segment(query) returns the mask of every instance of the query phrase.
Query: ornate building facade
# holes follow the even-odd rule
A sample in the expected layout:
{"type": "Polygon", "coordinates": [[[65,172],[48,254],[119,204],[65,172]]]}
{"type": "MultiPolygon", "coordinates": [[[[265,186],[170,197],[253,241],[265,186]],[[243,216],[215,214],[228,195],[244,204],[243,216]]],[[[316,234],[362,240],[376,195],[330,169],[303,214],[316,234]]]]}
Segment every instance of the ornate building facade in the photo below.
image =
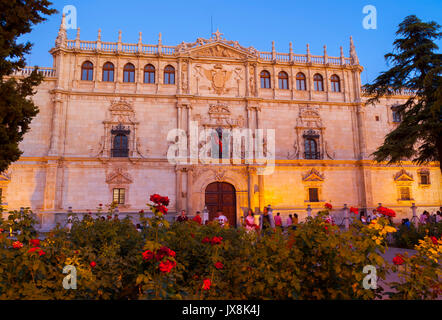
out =
{"type": "MultiPolygon", "coordinates": [[[[145,206],[150,194],[157,193],[171,197],[170,213],[185,209],[191,214],[207,205],[211,213],[218,208],[225,210],[231,224],[237,224],[247,207],[259,211],[269,204],[283,216],[296,212],[302,220],[309,205],[316,212],[328,201],[339,211],[344,205],[371,209],[381,204],[396,210],[398,219],[411,215],[410,206],[415,203],[419,210],[439,208],[442,199],[441,176],[437,162],[418,167],[406,161],[396,167],[372,162],[370,154],[382,143],[384,136],[401,121],[393,106],[408,98],[407,92],[399,92],[375,105],[366,105],[360,78],[362,70],[351,37],[349,57],[345,57],[341,46],[341,57],[329,57],[325,45],[323,55],[312,55],[307,44],[307,54],[294,54],[291,43],[289,53],[267,52],[241,46],[238,42],[225,40],[218,31],[209,39],[198,38],[195,42],[170,46],[162,45],[161,34],[156,45],[143,44],[140,32],[138,44],[122,43],[121,32],[116,43],[101,41],[100,30],[96,41],[82,41],[78,30],[76,40],[68,40],[63,22],[51,52],[54,60],[53,67],[40,69],[46,77],[33,98],[40,110],[22,144],[23,156],[0,176],[0,188],[8,209],[31,207],[39,216],[44,226],[51,226],[62,218],[70,206],[74,212],[94,211],[100,203],[118,202],[120,212],[136,213],[145,206]],[[192,121],[197,121],[199,128],[244,129],[275,129],[275,168],[271,175],[259,175],[259,165],[246,162],[217,164],[173,164],[166,158],[171,143],[166,136],[173,129],[178,128],[188,132],[192,121]]],[[[18,77],[30,74],[33,68],[27,68],[14,75],[18,77]]]]}

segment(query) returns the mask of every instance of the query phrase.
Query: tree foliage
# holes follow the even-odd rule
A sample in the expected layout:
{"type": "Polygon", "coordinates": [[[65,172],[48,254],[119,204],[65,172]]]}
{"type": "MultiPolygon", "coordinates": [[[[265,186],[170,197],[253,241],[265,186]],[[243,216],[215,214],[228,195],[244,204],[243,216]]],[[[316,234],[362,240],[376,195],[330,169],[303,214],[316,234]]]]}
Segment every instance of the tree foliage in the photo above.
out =
{"type": "Polygon", "coordinates": [[[53,3],[46,0],[2,0],[0,4],[0,172],[7,169],[10,163],[16,161],[22,153],[19,148],[19,143],[23,138],[24,134],[28,131],[30,122],[38,114],[38,108],[33,102],[31,98],[35,93],[34,89],[43,79],[42,75],[38,73],[37,69],[29,76],[23,79],[17,79],[9,77],[16,71],[25,67],[25,55],[30,53],[32,46],[31,42],[18,43],[18,38],[31,31],[33,26],[46,20],[45,15],[53,14],[57,11],[48,7],[53,3]]]}
{"type": "Polygon", "coordinates": [[[367,94],[372,96],[366,103],[378,102],[380,97],[390,96],[396,94],[398,90],[406,89],[411,91],[411,96],[405,103],[395,106],[400,114],[402,119],[399,125],[385,137],[385,141],[373,154],[375,161],[387,161],[391,163],[397,163],[407,158],[419,164],[431,161],[440,161],[442,154],[442,81],[441,70],[442,55],[436,52],[439,48],[435,42],[441,38],[440,25],[433,21],[429,22],[423,22],[414,15],[410,15],[401,22],[396,33],[397,37],[393,44],[394,48],[393,52],[385,55],[385,59],[392,65],[390,69],[381,73],[372,84],[364,85],[367,94]]]}

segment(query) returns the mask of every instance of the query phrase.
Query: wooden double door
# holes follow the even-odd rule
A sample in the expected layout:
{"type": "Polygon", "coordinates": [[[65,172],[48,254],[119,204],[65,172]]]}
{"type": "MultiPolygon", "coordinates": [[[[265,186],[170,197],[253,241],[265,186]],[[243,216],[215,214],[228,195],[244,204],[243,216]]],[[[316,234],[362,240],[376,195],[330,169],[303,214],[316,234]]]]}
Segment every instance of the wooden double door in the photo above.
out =
{"type": "Polygon", "coordinates": [[[212,221],[216,216],[216,211],[221,210],[228,220],[230,226],[236,226],[236,192],[234,186],[228,183],[222,182],[215,182],[210,184],[206,187],[205,194],[205,204],[209,212],[209,220],[212,221]]]}

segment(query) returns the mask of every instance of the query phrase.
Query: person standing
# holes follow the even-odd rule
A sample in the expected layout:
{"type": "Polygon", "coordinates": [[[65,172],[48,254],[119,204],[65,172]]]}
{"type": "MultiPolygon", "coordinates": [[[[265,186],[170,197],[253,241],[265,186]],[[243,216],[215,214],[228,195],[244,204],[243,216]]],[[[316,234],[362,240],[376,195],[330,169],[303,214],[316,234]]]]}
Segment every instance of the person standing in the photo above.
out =
{"type": "Polygon", "coordinates": [[[263,231],[264,233],[267,229],[268,231],[271,227],[271,223],[270,216],[269,217],[267,206],[266,208],[265,206],[264,211],[261,217],[261,228],[263,231]]]}
{"type": "Polygon", "coordinates": [[[291,228],[291,227],[293,223],[293,221],[292,214],[289,214],[288,219],[287,217],[286,224],[287,228],[291,228]]]}
{"type": "Polygon", "coordinates": [[[200,211],[197,211],[195,216],[192,220],[195,222],[196,222],[201,225],[202,223],[202,219],[200,215],[200,211]]]}
{"type": "MultiPolygon", "coordinates": [[[[261,226],[260,221],[261,218],[259,214],[253,214],[254,222],[254,223],[256,226],[257,230],[259,230],[261,226]]],[[[251,212],[251,209],[250,210],[251,212]]]]}
{"type": "Polygon", "coordinates": [[[252,210],[250,209],[249,208],[247,215],[247,216],[245,219],[245,224],[244,222],[245,227],[248,232],[254,231],[255,230],[260,228],[255,224],[254,214],[252,210]]]}
{"type": "Polygon", "coordinates": [[[228,220],[226,216],[225,216],[221,210],[218,210],[217,213],[217,217],[215,218],[219,223],[221,227],[223,227],[227,225],[228,225],[228,220]]]}
{"type": "Polygon", "coordinates": [[[176,221],[179,222],[183,222],[188,221],[188,218],[186,214],[186,210],[182,209],[184,210],[181,210],[181,214],[179,217],[178,216],[176,221]]]}
{"type": "Polygon", "coordinates": [[[292,225],[291,229],[294,230],[296,230],[298,223],[298,216],[295,212],[292,219],[292,225]]]}
{"type": "Polygon", "coordinates": [[[276,228],[282,229],[282,218],[280,216],[280,212],[277,212],[277,214],[274,218],[275,223],[275,227],[278,227],[276,228]]]}

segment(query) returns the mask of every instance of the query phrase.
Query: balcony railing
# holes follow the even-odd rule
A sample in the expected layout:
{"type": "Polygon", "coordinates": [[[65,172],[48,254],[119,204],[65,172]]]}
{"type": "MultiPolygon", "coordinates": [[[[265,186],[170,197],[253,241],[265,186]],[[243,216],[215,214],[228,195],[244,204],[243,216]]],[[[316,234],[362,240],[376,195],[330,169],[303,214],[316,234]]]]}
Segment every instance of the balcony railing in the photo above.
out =
{"type": "MultiPolygon", "coordinates": [[[[38,69],[38,72],[42,74],[45,77],[55,77],[56,73],[56,68],[40,67],[38,69]]],[[[29,66],[26,67],[20,70],[14,72],[13,76],[28,76],[34,71],[35,67],[29,66]]]]}
{"type": "MultiPolygon", "coordinates": [[[[94,51],[113,52],[134,53],[138,53],[150,55],[156,55],[160,53],[163,55],[174,55],[177,51],[177,47],[175,46],[140,44],[115,42],[85,41],[77,39],[74,40],[66,40],[66,49],[75,49],[85,51],[94,51]]],[[[348,57],[328,57],[320,55],[296,54],[290,53],[272,52],[256,51],[257,57],[263,61],[272,61],[286,63],[301,63],[303,64],[309,62],[313,64],[324,64],[328,63],[332,65],[352,65],[352,59],[348,57]]],[[[226,44],[231,46],[235,46],[227,41],[226,44]]]]}

